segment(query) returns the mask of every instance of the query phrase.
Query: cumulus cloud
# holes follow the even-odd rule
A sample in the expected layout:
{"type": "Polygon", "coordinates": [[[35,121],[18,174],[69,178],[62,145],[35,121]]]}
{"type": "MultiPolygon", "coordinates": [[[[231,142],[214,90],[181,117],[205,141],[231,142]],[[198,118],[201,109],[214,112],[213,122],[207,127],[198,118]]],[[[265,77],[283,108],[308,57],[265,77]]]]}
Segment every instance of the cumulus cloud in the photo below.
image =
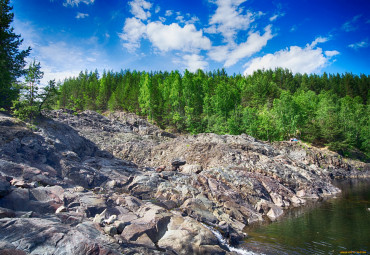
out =
{"type": "MultiPolygon", "coordinates": [[[[244,58],[249,57],[261,50],[273,36],[271,30],[271,25],[269,25],[265,28],[265,32],[262,36],[259,32],[248,31],[251,23],[254,22],[255,18],[260,18],[266,14],[260,11],[253,13],[247,10],[244,10],[240,5],[247,0],[217,0],[213,2],[217,5],[217,8],[214,15],[212,15],[209,21],[210,26],[204,31],[213,34],[220,34],[223,36],[225,45],[214,46],[207,55],[214,60],[220,62],[224,62],[224,67],[229,67],[235,65],[240,60],[244,58]],[[242,32],[249,35],[245,42],[236,42],[237,35],[242,32]]],[[[285,14],[278,13],[273,19],[275,19],[285,14]]]]}
{"type": "Polygon", "coordinates": [[[166,25],[159,22],[152,22],[147,25],[147,34],[148,38],[155,47],[162,51],[179,50],[189,52],[196,52],[202,49],[205,50],[211,48],[211,42],[208,38],[204,36],[202,31],[198,31],[193,24],[188,24],[183,27],[179,26],[176,22],[169,25],[166,25]]]}
{"type": "Polygon", "coordinates": [[[65,2],[63,4],[65,7],[70,6],[72,7],[77,6],[81,3],[83,3],[87,5],[92,4],[93,4],[95,0],[65,0],[65,2]]]}
{"type": "Polygon", "coordinates": [[[140,47],[142,38],[147,38],[152,44],[156,48],[163,52],[167,52],[173,50],[177,50],[187,52],[196,53],[202,50],[206,50],[211,48],[211,41],[205,36],[201,30],[197,30],[193,24],[187,24],[181,27],[178,23],[173,23],[169,25],[166,25],[159,21],[144,24],[140,19],[134,17],[126,19],[122,34],[120,34],[120,38],[124,41],[123,46],[131,52],[133,52],[140,47]]]}
{"type": "Polygon", "coordinates": [[[81,19],[85,18],[89,16],[89,14],[86,14],[78,12],[76,16],[77,19],[81,19]]]}
{"type": "Polygon", "coordinates": [[[183,57],[186,68],[187,69],[191,72],[194,72],[198,70],[199,69],[205,69],[208,65],[209,64],[205,61],[204,61],[202,56],[195,54],[192,54],[188,55],[184,55],[183,57]]]}
{"type": "Polygon", "coordinates": [[[152,14],[148,11],[151,9],[152,5],[151,3],[144,0],[134,0],[130,2],[129,3],[129,4],[131,8],[131,12],[135,17],[140,19],[143,20],[147,20],[151,15],[152,14]]]}
{"type": "Polygon", "coordinates": [[[205,31],[211,33],[221,33],[223,36],[225,41],[230,43],[234,42],[236,35],[238,31],[247,29],[253,20],[253,14],[249,12],[243,15],[243,9],[239,6],[247,0],[217,0],[216,2],[217,8],[215,14],[211,18],[209,22],[211,26],[205,31]]]}
{"type": "Polygon", "coordinates": [[[246,42],[244,43],[239,44],[230,54],[224,65],[225,67],[229,67],[235,64],[241,59],[247,57],[249,57],[258,52],[262,49],[273,36],[271,33],[271,26],[269,26],[265,28],[265,33],[261,36],[259,32],[254,33],[250,33],[248,38],[246,42]]]}
{"type": "Polygon", "coordinates": [[[314,48],[310,45],[315,45],[315,41],[309,45],[304,48],[296,46],[291,46],[290,48],[278,51],[273,54],[268,54],[262,57],[255,58],[250,61],[246,64],[247,67],[244,72],[245,75],[250,75],[255,71],[259,69],[273,69],[279,67],[290,69],[294,73],[312,73],[317,72],[327,65],[332,57],[340,53],[337,51],[326,51],[324,54],[321,48],[314,48]]]}
{"type": "Polygon", "coordinates": [[[146,25],[140,20],[136,18],[127,18],[125,22],[125,24],[123,28],[123,33],[119,35],[122,40],[124,41],[123,46],[130,52],[134,52],[136,49],[140,47],[140,41],[146,32],[146,25]]]}
{"type": "Polygon", "coordinates": [[[165,11],[165,17],[173,16],[176,22],[169,24],[165,24],[166,18],[160,17],[155,21],[149,20],[152,4],[143,0],[134,0],[128,4],[131,6],[131,13],[135,16],[125,20],[122,34],[119,35],[123,42],[123,46],[130,52],[134,53],[140,48],[142,40],[144,39],[150,42],[152,47],[159,52],[164,53],[174,51],[181,58],[176,63],[186,65],[190,70],[194,70],[208,66],[207,62],[202,55],[206,50],[210,58],[219,62],[224,62],[224,67],[229,67],[236,64],[239,61],[244,58],[250,57],[261,50],[274,35],[272,33],[271,25],[266,26],[263,32],[248,31],[251,22],[256,18],[265,14],[261,12],[252,13],[239,6],[247,0],[217,0],[214,2],[217,6],[215,13],[211,17],[209,21],[209,27],[206,29],[197,29],[194,23],[198,22],[199,18],[188,13],[182,16],[181,12],[175,12],[171,10],[165,11]],[[212,42],[203,32],[212,33],[216,33],[220,35],[224,38],[223,45],[219,45],[212,47],[212,42]],[[242,31],[248,35],[246,41],[240,43],[235,41],[237,34],[242,31]]]}
{"type": "Polygon", "coordinates": [[[222,62],[225,61],[230,53],[230,49],[229,46],[225,45],[226,46],[215,46],[209,51],[208,56],[212,59],[218,62],[222,62]]]}
{"type": "Polygon", "coordinates": [[[348,45],[348,47],[349,47],[356,50],[360,48],[365,48],[369,46],[368,42],[366,41],[368,40],[366,40],[352,44],[348,45]]]}
{"type": "Polygon", "coordinates": [[[237,63],[241,59],[249,57],[258,52],[262,49],[273,36],[271,32],[271,24],[265,28],[265,33],[261,36],[259,32],[249,33],[247,41],[236,46],[229,50],[229,46],[219,46],[215,47],[210,51],[209,56],[214,60],[220,62],[225,61],[224,67],[229,67],[237,63]]]}

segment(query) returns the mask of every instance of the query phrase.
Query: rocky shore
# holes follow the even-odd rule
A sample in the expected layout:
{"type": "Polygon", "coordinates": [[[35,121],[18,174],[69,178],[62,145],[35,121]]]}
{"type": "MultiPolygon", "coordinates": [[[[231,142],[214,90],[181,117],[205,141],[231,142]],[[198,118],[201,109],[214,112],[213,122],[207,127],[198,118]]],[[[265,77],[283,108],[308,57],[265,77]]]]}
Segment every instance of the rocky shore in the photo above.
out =
{"type": "Polygon", "coordinates": [[[46,117],[39,120],[37,126],[31,127],[9,116],[0,114],[0,254],[235,254],[224,245],[207,226],[218,229],[231,244],[237,244],[244,236],[243,230],[247,225],[257,221],[275,220],[291,207],[304,206],[307,200],[333,196],[341,191],[330,183],[336,178],[355,178],[370,177],[370,164],[344,159],[338,154],[301,143],[281,142],[272,144],[260,141],[246,135],[237,136],[209,134],[187,135],[174,134],[164,131],[133,114],[123,113],[114,113],[104,116],[92,111],[77,113],[67,110],[46,112],[46,117]]]}

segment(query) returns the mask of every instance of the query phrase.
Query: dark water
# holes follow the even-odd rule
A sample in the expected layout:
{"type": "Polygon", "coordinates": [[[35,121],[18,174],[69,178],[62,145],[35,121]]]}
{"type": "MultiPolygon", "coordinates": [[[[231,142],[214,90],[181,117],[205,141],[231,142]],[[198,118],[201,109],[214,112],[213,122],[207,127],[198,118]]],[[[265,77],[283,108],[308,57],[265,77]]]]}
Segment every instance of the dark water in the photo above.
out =
{"type": "Polygon", "coordinates": [[[250,251],[267,254],[370,254],[370,208],[370,180],[354,180],[335,183],[337,187],[341,188],[342,193],[335,198],[319,202],[313,202],[302,208],[297,208],[290,210],[284,218],[278,221],[269,224],[250,226],[246,230],[249,236],[245,241],[242,247],[250,251]]]}

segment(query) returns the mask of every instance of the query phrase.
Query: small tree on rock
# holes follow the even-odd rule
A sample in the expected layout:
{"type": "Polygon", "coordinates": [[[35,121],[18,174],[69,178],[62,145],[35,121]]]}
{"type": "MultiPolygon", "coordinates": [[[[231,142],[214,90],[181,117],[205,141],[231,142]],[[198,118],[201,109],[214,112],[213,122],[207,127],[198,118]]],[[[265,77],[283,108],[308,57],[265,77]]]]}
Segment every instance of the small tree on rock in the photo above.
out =
{"type": "Polygon", "coordinates": [[[40,81],[43,77],[43,72],[41,71],[41,67],[39,61],[38,63],[34,60],[30,65],[25,76],[25,82],[21,89],[23,93],[18,100],[13,101],[13,114],[23,120],[27,120],[32,121],[39,112],[40,101],[38,100],[39,96],[38,92],[40,81]]]}

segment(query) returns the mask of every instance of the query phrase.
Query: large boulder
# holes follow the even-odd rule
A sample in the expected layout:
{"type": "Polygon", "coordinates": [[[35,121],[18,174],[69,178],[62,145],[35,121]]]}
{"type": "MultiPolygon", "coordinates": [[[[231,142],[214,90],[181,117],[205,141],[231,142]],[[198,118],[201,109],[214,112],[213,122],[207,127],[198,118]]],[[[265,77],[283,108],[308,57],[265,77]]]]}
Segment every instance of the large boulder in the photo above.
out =
{"type": "Polygon", "coordinates": [[[197,221],[189,217],[173,216],[168,226],[168,230],[162,238],[158,242],[158,246],[163,248],[175,250],[179,254],[204,254],[211,251],[215,254],[226,254],[227,251],[220,248],[218,239],[209,229],[197,221]]]}
{"type": "Polygon", "coordinates": [[[139,218],[132,220],[129,225],[125,227],[121,235],[124,238],[129,241],[137,241],[144,233],[148,236],[153,243],[157,243],[167,231],[167,225],[169,224],[172,214],[163,208],[150,203],[148,203],[143,206],[136,212],[139,218]]]}
{"type": "Polygon", "coordinates": [[[202,172],[203,168],[201,165],[196,165],[197,164],[193,165],[186,165],[182,166],[181,171],[182,173],[187,174],[200,174],[198,173],[202,172]]]}
{"type": "Polygon", "coordinates": [[[53,186],[51,187],[40,187],[29,189],[18,188],[13,190],[11,193],[0,200],[0,206],[11,209],[17,211],[31,211],[39,213],[54,213],[58,207],[63,205],[62,195],[64,191],[63,187],[57,186],[53,186]]]}

